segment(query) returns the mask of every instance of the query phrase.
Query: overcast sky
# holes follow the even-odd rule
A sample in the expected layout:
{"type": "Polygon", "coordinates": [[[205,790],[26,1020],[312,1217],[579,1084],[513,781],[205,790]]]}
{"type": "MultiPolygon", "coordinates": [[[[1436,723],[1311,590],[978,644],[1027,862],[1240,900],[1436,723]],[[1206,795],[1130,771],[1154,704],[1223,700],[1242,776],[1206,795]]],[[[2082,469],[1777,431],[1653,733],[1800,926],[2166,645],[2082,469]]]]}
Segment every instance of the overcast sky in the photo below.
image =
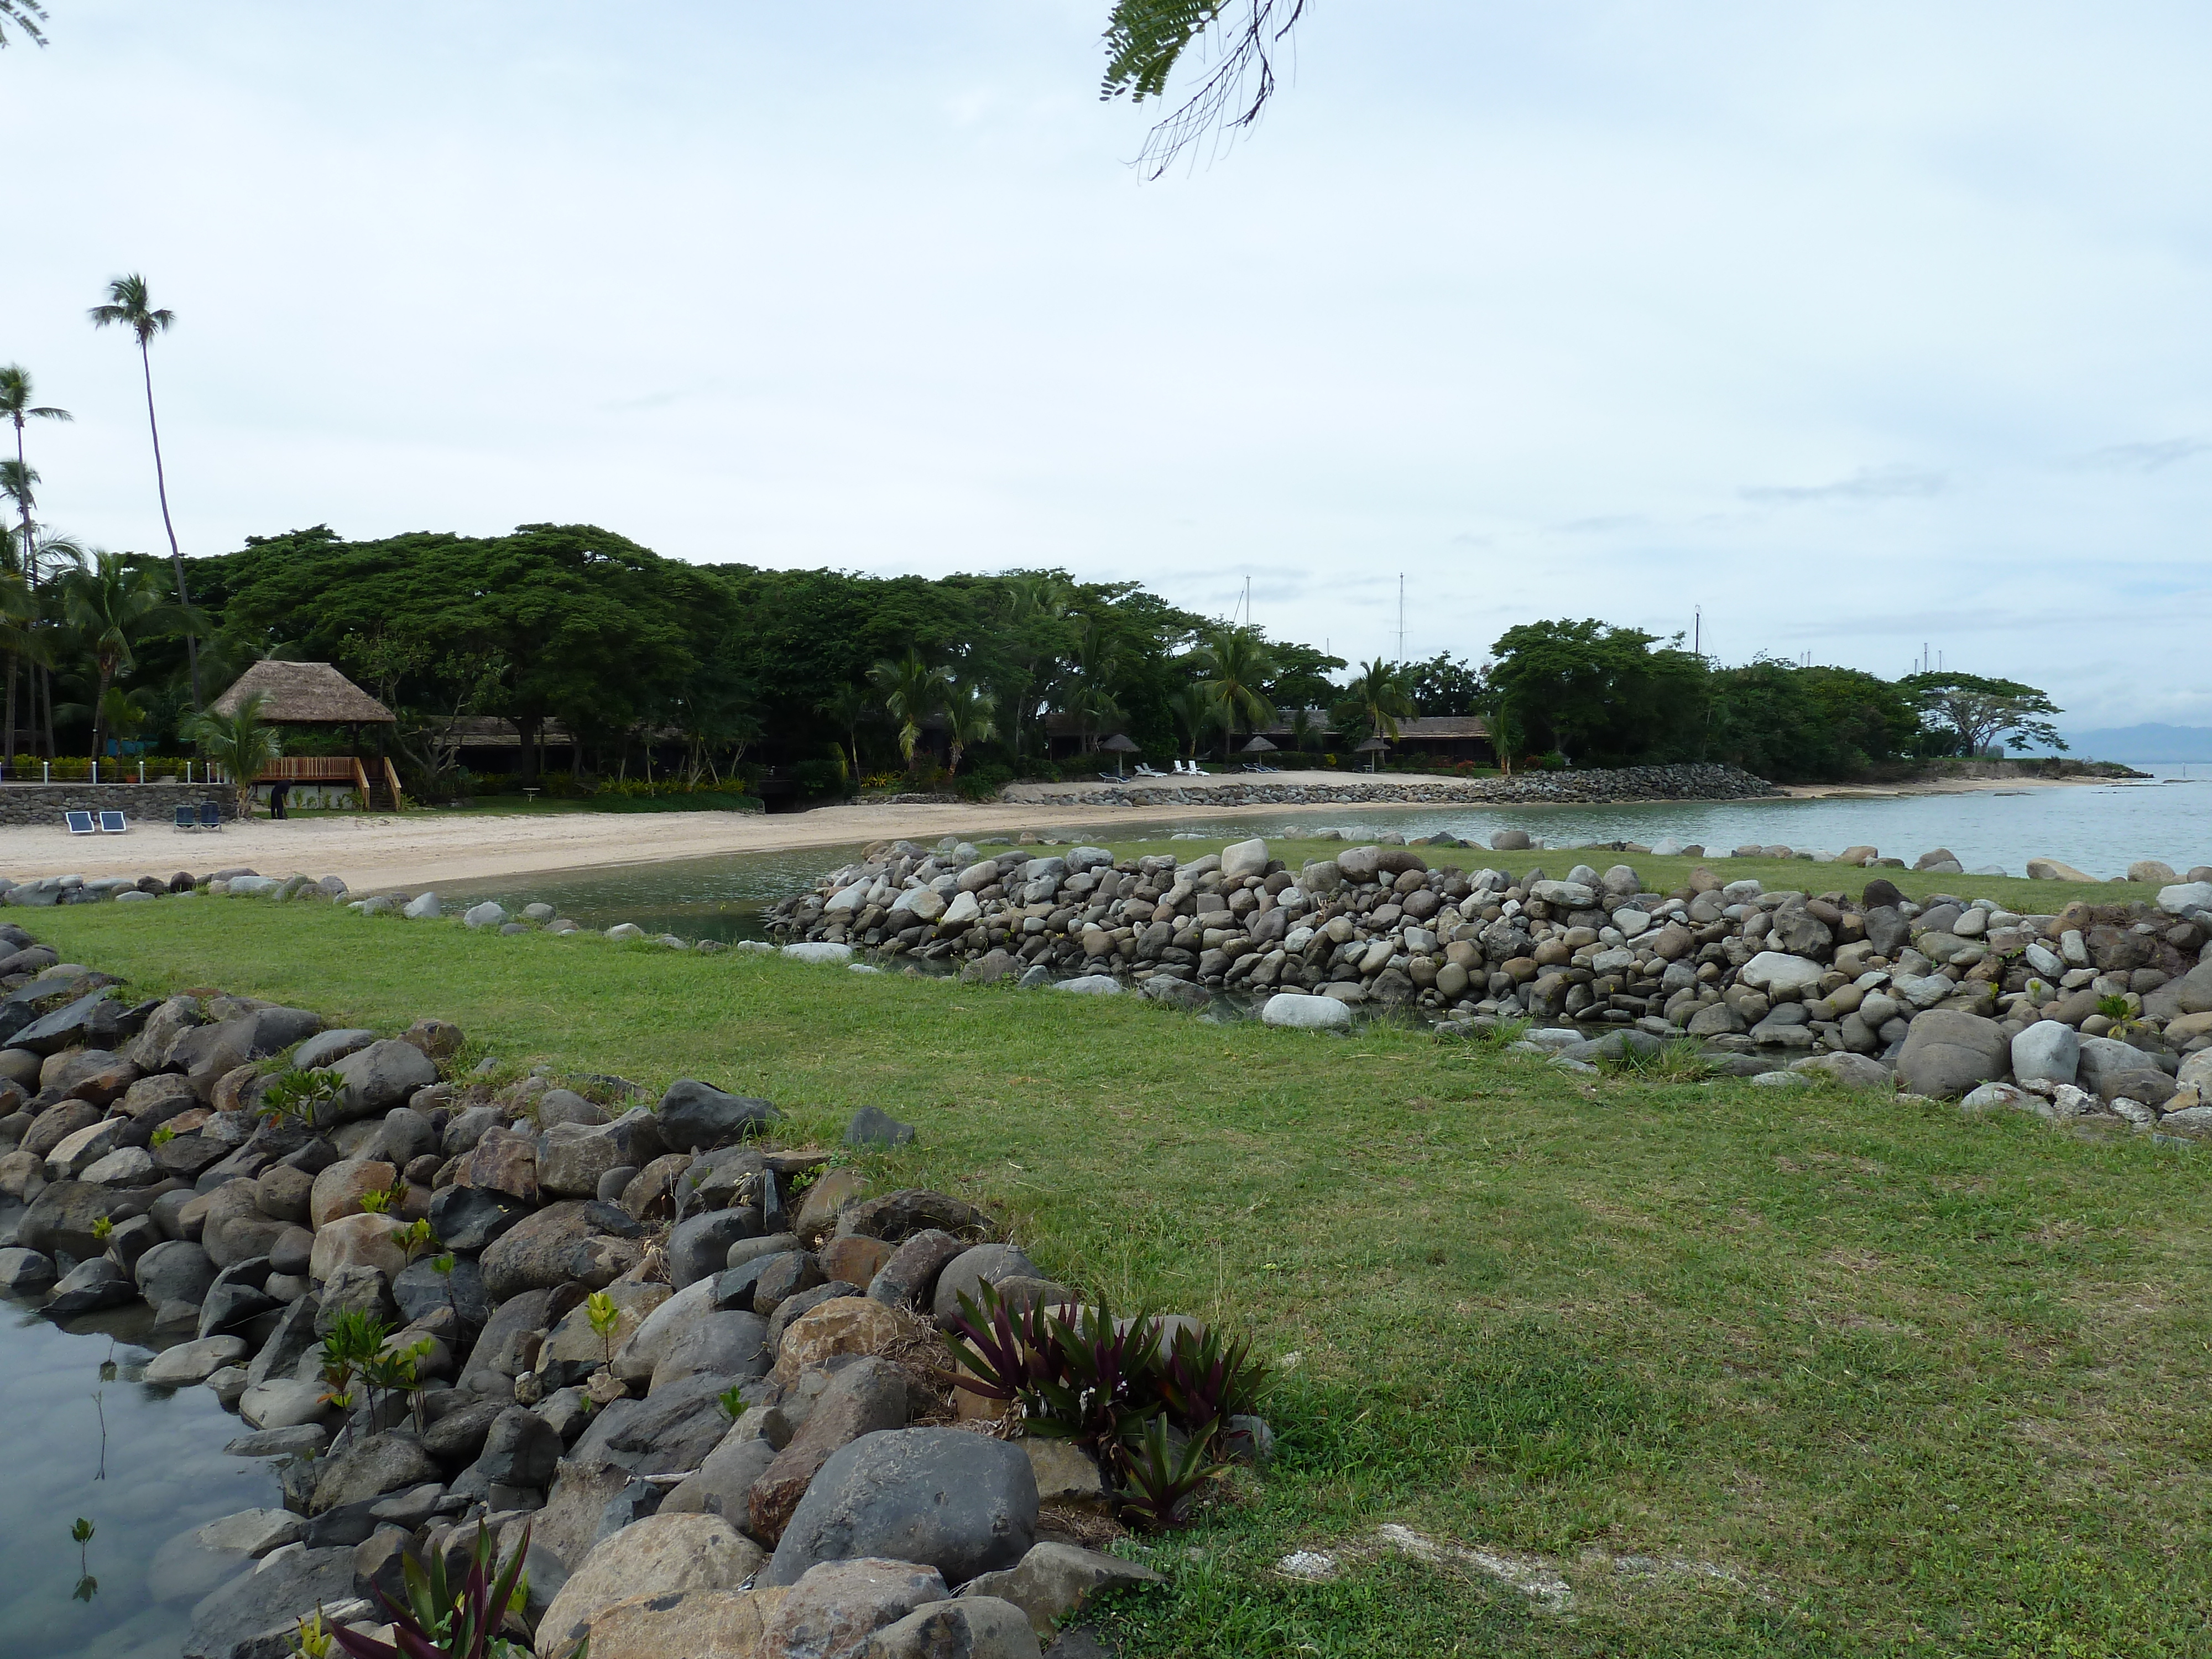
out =
{"type": "Polygon", "coordinates": [[[932,574],[1043,564],[1146,583],[1193,610],[1229,616],[1249,580],[1256,622],[1348,656],[1399,655],[1398,575],[1406,579],[1405,653],[1482,656],[1504,627],[1564,615],[1689,631],[1731,663],[1763,652],[1903,673],[1926,642],[1951,666],[2047,685],[2078,728],[2148,720],[2212,725],[2206,510],[2212,503],[2212,101],[2203,92],[2212,17],[2202,5],[1661,4],[1314,2],[1279,102],[1249,141],[1153,184],[1132,169],[1148,118],[1096,97],[1105,0],[770,6],[747,0],[388,0],[381,4],[52,0],[51,48],[0,52],[10,198],[0,273],[0,349],[78,421],[33,434],[50,518],[105,546],[160,544],[134,353],[83,319],[109,276],[137,269],[180,319],[155,362],[179,533],[191,554],[321,521],[351,537],[592,520],[682,559],[932,574]]]}

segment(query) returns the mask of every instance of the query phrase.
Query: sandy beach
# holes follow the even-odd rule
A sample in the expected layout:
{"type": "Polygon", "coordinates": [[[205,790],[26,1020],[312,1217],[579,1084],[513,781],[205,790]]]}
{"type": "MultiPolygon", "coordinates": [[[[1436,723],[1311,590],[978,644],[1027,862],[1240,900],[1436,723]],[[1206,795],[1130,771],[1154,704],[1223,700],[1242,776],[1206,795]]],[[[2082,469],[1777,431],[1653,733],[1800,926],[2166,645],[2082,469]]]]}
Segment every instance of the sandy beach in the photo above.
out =
{"type": "MultiPolygon", "coordinates": [[[[1397,803],[1131,807],[1106,804],[1048,806],[1017,801],[994,804],[836,805],[792,814],[671,813],[447,814],[428,809],[399,815],[325,815],[229,824],[220,835],[178,833],[161,824],[139,824],[122,836],[74,837],[61,827],[0,827],[0,874],[18,879],[61,873],[143,876],[248,866],[264,874],[337,875],[359,892],[555,871],[613,867],[740,854],[860,843],[895,836],[930,843],[951,832],[966,836],[1111,826],[1117,839],[1200,813],[1231,819],[1299,814],[1340,823],[1369,811],[1403,811],[1397,803]]],[[[1854,799],[2041,789],[2100,780],[1968,780],[1892,787],[1807,786],[1786,791],[1791,797],[1854,799]]]]}
{"type": "MultiPolygon", "coordinates": [[[[607,867],[908,837],[927,844],[950,833],[969,836],[1053,830],[1123,818],[1131,828],[1171,820],[1180,813],[1116,808],[963,804],[832,806],[793,814],[673,813],[441,814],[432,809],[400,815],[334,815],[229,824],[219,834],[179,834],[163,825],[136,825],[124,836],[73,836],[61,827],[0,827],[0,874],[18,879],[59,873],[136,876],[249,866],[264,874],[337,875],[357,892],[559,870],[607,867]]],[[[1223,816],[1282,816],[1282,806],[1206,808],[1223,816]]],[[[1329,808],[1340,817],[1357,808],[1329,808]]]]}

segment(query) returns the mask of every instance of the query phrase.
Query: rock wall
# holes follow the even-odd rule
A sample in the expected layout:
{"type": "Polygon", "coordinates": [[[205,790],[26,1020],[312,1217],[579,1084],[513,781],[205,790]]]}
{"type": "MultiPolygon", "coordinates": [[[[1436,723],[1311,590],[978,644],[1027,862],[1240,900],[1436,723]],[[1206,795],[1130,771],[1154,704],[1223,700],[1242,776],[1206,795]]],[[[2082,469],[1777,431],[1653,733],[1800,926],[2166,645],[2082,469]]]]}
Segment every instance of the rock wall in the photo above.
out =
{"type": "Polygon", "coordinates": [[[235,819],[234,793],[228,789],[170,783],[68,784],[10,783],[0,786],[0,824],[59,827],[65,811],[122,811],[134,830],[171,827],[176,805],[188,804],[197,808],[204,800],[216,800],[224,820],[235,819]]]}
{"type": "Polygon", "coordinates": [[[1131,780],[1127,785],[1069,791],[1046,785],[1011,785],[1004,799],[1028,805],[1222,807],[1249,805],[1422,804],[1486,803],[1528,805],[1670,800],[1737,800],[1780,794],[1778,787],[1738,769],[1713,764],[1521,774],[1511,778],[1429,778],[1389,774],[1297,773],[1261,775],[1192,790],[1169,781],[1131,780]]]}

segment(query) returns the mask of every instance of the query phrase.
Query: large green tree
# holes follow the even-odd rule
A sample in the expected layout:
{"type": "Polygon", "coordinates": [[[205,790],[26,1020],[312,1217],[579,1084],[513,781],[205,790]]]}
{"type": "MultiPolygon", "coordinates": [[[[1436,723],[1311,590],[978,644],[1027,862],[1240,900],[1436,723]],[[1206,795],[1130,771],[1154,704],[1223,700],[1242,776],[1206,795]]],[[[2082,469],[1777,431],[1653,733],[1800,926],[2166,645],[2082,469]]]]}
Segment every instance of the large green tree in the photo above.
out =
{"type": "Polygon", "coordinates": [[[1955,733],[1956,752],[1972,757],[2002,736],[2064,750],[2067,746],[2049,718],[2063,712],[2043,690],[2018,682],[1954,672],[1923,672],[1907,676],[1897,684],[1917,701],[1925,721],[1930,727],[1955,733]]]}
{"type": "Polygon", "coordinates": [[[1559,750],[1578,765],[1598,767],[1694,758],[1700,746],[1708,669],[1698,656],[1644,631],[1589,620],[1537,622],[1509,629],[1494,645],[1490,681],[1506,694],[1526,741],[1540,750],[1559,750]]]}
{"type": "Polygon", "coordinates": [[[1219,627],[1206,631],[1196,657],[1200,688],[1219,711],[1229,748],[1233,749],[1240,730],[1255,730],[1274,720],[1276,710],[1263,689],[1278,673],[1278,664],[1259,632],[1249,628],[1219,627]]]}

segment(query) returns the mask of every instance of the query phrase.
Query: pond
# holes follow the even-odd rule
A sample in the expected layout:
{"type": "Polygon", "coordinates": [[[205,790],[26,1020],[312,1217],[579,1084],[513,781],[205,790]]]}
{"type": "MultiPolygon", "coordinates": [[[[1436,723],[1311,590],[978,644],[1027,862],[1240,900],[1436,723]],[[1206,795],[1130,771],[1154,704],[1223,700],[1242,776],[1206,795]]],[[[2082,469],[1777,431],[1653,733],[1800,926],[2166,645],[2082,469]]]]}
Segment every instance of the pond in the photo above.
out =
{"type": "Polygon", "coordinates": [[[195,1603],[212,1585],[155,1565],[161,1548],[179,1534],[220,1516],[282,1503],[271,1462],[229,1456],[222,1448],[246,1429],[205,1388],[149,1388],[139,1377],[161,1346],[150,1338],[152,1311],[143,1304],[57,1326],[23,1302],[0,1296],[0,1394],[17,1429],[6,1449],[7,1479],[0,1484],[0,1646],[9,1659],[174,1659],[185,1643],[195,1603]],[[70,1534],[79,1517],[91,1523],[91,1536],[82,1547],[70,1534]]]}

